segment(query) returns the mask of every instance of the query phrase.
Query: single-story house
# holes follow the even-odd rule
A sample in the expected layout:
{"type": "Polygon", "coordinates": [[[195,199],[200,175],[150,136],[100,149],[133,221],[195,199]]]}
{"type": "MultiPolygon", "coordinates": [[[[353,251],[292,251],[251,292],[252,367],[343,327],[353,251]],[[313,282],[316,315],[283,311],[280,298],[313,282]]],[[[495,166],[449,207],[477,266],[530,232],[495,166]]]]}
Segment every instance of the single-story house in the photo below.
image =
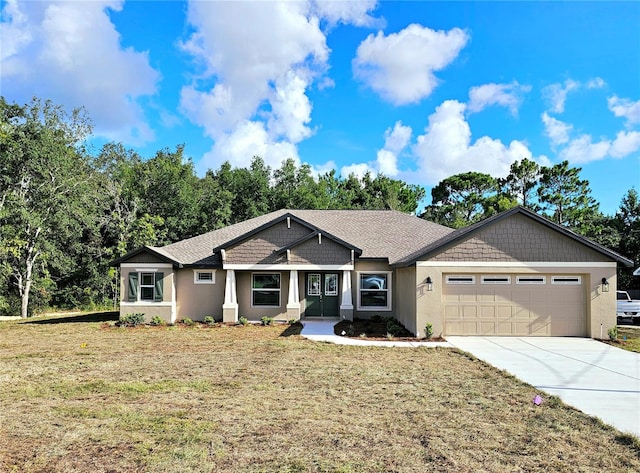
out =
{"type": "Polygon", "coordinates": [[[393,316],[417,336],[424,335],[425,324],[430,323],[436,335],[502,335],[607,337],[607,330],[616,325],[616,264],[633,265],[630,260],[524,208],[517,207],[462,229],[454,230],[398,211],[334,210],[281,210],[162,247],[143,247],[112,262],[121,269],[121,314],[144,313],[147,320],[157,315],[171,323],[187,317],[198,321],[209,315],[225,322],[235,322],[241,317],[258,322],[264,315],[280,321],[320,316],[344,319],[393,316]]]}

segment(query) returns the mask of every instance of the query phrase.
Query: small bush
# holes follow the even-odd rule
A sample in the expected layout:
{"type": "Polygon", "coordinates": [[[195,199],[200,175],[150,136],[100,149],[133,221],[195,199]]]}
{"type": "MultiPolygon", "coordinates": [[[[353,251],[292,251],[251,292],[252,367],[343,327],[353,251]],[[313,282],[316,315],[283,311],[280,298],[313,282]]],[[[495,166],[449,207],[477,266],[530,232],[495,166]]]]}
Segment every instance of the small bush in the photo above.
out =
{"type": "Polygon", "coordinates": [[[144,324],[145,314],[143,313],[132,313],[121,316],[119,319],[121,325],[126,326],[136,326],[144,324]]]}
{"type": "Polygon", "coordinates": [[[191,326],[194,325],[194,321],[190,318],[188,317],[186,317],[181,320],[181,323],[187,326],[191,326]]]}
{"type": "Polygon", "coordinates": [[[289,325],[293,325],[297,323],[299,321],[296,319],[289,319],[288,322],[289,325]]]}
{"type": "Polygon", "coordinates": [[[372,316],[370,320],[375,323],[380,323],[385,321],[385,317],[382,316],[378,314],[376,314],[372,316]]]}
{"type": "Polygon", "coordinates": [[[243,316],[241,316],[238,321],[240,325],[247,326],[249,322],[247,318],[243,316]]]}
{"type": "Polygon", "coordinates": [[[433,327],[431,323],[427,323],[425,326],[425,337],[426,339],[430,339],[433,335],[433,327]]]}
{"type": "Polygon", "coordinates": [[[396,336],[401,333],[404,329],[404,327],[398,323],[395,319],[390,319],[392,320],[387,320],[387,322],[386,326],[388,334],[391,334],[391,336],[396,336]]]}
{"type": "Polygon", "coordinates": [[[150,325],[157,326],[161,326],[165,325],[165,321],[159,316],[155,316],[151,318],[150,325]]]}
{"type": "Polygon", "coordinates": [[[212,316],[205,316],[203,320],[203,321],[206,325],[213,326],[215,323],[214,317],[212,316]]]}
{"type": "Polygon", "coordinates": [[[608,333],[609,339],[613,341],[617,340],[618,336],[618,330],[616,326],[610,328],[607,333],[608,333]]]}
{"type": "Polygon", "coordinates": [[[261,323],[263,326],[267,326],[272,325],[273,321],[273,319],[272,317],[264,316],[262,317],[261,318],[261,323]]]}

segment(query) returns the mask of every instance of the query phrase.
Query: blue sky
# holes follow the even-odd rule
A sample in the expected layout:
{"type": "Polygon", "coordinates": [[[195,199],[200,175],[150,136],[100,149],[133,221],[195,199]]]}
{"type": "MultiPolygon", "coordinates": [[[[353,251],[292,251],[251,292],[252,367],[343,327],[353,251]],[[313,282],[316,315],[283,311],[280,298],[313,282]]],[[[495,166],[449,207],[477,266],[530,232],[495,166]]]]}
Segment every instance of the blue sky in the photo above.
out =
{"type": "Polygon", "coordinates": [[[640,2],[438,2],[310,1],[306,2],[128,1],[113,0],[65,2],[2,0],[0,87],[5,99],[25,104],[33,95],[72,107],[84,105],[95,123],[95,145],[118,140],[147,157],[162,148],[184,143],[200,174],[226,160],[243,167],[257,154],[274,168],[287,158],[310,164],[317,174],[333,168],[343,174],[377,172],[429,188],[447,176],[472,170],[504,177],[513,161],[527,157],[547,166],[565,160],[580,167],[604,213],[614,213],[626,191],[640,188],[640,2]]]}

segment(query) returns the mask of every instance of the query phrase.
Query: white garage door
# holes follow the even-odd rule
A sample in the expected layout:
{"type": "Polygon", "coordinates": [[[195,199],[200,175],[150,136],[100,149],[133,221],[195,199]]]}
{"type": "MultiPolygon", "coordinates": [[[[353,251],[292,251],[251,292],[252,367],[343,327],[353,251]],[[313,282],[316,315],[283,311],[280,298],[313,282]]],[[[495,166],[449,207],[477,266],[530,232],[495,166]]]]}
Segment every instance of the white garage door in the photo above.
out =
{"type": "Polygon", "coordinates": [[[583,276],[577,275],[560,275],[556,274],[540,275],[506,274],[499,275],[489,274],[450,274],[444,276],[443,287],[443,303],[446,335],[473,335],[586,336],[586,293],[583,276]]]}

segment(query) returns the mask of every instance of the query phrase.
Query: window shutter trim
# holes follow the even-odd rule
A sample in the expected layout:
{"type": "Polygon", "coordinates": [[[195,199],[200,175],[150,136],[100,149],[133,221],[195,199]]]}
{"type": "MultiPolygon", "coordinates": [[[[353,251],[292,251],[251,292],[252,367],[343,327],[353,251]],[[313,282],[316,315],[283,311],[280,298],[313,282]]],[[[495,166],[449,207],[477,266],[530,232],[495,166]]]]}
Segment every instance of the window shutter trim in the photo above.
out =
{"type": "Polygon", "coordinates": [[[160,272],[156,272],[155,275],[155,290],[154,301],[157,302],[162,302],[163,300],[163,283],[164,273],[160,272]]]}
{"type": "Polygon", "coordinates": [[[130,302],[136,302],[138,299],[138,272],[131,272],[128,276],[128,280],[127,301],[130,302]]]}

